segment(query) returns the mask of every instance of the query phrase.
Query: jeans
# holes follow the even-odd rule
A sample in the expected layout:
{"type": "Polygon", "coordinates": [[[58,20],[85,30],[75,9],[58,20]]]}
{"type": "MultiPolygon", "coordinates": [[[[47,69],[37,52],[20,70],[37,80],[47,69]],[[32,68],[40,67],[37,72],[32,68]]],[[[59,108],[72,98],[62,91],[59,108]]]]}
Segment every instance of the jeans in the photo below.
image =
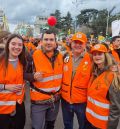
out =
{"type": "Polygon", "coordinates": [[[79,129],[86,129],[85,125],[86,126],[87,119],[86,121],[85,111],[86,107],[86,103],[71,104],[70,104],[64,100],[63,99],[61,100],[62,108],[63,119],[64,125],[64,129],[73,129],[73,124],[74,112],[76,114],[79,126],[79,129]]]}
{"type": "Polygon", "coordinates": [[[39,104],[38,105],[36,104],[31,104],[31,111],[32,125],[32,129],[54,129],[54,125],[56,118],[58,114],[59,109],[59,105],[60,101],[54,103],[54,108],[53,105],[41,104],[43,105],[39,104]]]}

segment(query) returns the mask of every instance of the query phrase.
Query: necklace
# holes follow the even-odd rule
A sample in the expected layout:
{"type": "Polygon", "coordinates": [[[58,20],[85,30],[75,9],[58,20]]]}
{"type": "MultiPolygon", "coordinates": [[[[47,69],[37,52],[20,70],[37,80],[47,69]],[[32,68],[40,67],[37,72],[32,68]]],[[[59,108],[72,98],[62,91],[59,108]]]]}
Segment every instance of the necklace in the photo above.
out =
{"type": "Polygon", "coordinates": [[[8,58],[10,59],[7,60],[12,61],[17,61],[18,59],[19,58],[13,59],[8,58]]]}

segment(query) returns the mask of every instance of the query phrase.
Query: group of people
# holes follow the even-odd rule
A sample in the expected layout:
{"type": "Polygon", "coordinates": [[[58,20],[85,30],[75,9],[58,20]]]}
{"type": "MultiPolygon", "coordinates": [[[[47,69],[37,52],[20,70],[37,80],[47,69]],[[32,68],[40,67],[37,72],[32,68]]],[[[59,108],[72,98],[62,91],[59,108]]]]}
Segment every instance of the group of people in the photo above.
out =
{"type": "Polygon", "coordinates": [[[109,52],[107,47],[103,44],[95,44],[88,53],[86,49],[87,42],[87,38],[85,34],[81,32],[75,33],[71,38],[71,51],[66,51],[63,55],[57,48],[56,34],[51,30],[47,30],[43,33],[41,43],[41,47],[33,50],[34,51],[27,51],[25,45],[23,38],[20,35],[14,34],[9,35],[7,39],[6,44],[4,51],[0,54],[0,129],[24,129],[25,121],[25,110],[24,101],[25,89],[26,81],[29,81],[31,105],[31,111],[32,129],[54,129],[55,121],[58,115],[60,102],[61,102],[63,121],[64,125],[64,129],[73,129],[73,124],[74,114],[76,114],[79,126],[79,129],[117,129],[118,124],[120,115],[120,36],[113,37],[113,41],[112,42],[115,49],[109,52]]]}

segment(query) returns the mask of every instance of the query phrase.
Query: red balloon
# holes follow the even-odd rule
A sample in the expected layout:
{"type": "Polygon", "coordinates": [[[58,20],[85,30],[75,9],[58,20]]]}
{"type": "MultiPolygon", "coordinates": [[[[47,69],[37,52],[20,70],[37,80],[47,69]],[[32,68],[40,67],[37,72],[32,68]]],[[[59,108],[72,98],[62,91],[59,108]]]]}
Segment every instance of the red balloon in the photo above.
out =
{"type": "Polygon", "coordinates": [[[48,24],[51,26],[55,26],[57,22],[57,21],[56,17],[52,16],[50,16],[47,20],[48,24]]]}

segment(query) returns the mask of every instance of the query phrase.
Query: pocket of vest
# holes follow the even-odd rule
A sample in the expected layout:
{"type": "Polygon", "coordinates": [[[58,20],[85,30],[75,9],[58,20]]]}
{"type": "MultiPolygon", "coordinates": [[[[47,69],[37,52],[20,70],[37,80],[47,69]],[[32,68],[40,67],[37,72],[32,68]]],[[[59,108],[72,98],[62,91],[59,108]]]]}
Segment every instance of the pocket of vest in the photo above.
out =
{"type": "Polygon", "coordinates": [[[67,93],[68,91],[68,86],[70,85],[63,83],[61,84],[63,85],[61,91],[67,93]]]}
{"type": "Polygon", "coordinates": [[[61,89],[61,91],[66,93],[69,92],[63,89],[61,89]]]}
{"type": "Polygon", "coordinates": [[[87,88],[81,88],[77,86],[75,86],[75,88],[83,90],[87,90],[87,88]]]}
{"type": "Polygon", "coordinates": [[[63,85],[68,86],[70,85],[63,83],[62,82],[63,85]]]}

